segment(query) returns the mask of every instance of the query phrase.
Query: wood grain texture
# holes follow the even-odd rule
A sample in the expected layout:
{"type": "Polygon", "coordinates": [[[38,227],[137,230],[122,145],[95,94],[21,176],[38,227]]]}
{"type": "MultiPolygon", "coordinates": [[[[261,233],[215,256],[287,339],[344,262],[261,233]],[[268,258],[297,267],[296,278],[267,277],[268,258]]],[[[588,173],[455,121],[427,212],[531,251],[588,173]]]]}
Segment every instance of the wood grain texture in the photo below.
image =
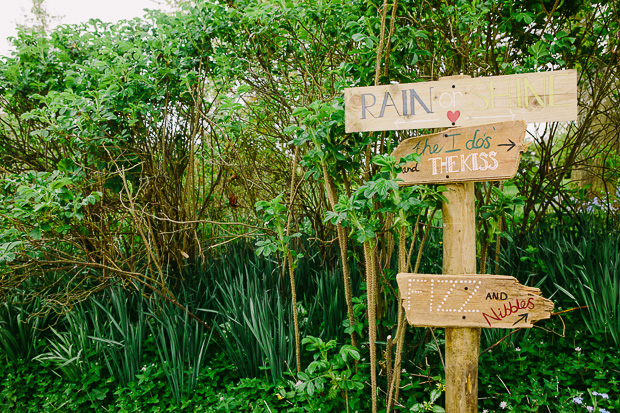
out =
{"type": "Polygon", "coordinates": [[[553,302],[542,297],[539,289],[521,285],[514,277],[491,275],[438,275],[401,273],[396,277],[402,294],[404,307],[409,323],[416,326],[445,327],[521,328],[531,328],[533,321],[550,318],[553,308],[553,302]]]}
{"type": "Polygon", "coordinates": [[[489,181],[510,179],[516,174],[521,154],[525,148],[524,142],[526,125],[524,121],[507,121],[485,125],[450,129],[442,132],[409,139],[402,141],[391,155],[399,159],[410,154],[419,154],[422,159],[418,162],[411,162],[404,166],[398,178],[404,180],[398,183],[402,186],[427,183],[447,183],[469,181],[489,181]]]}
{"type": "Polygon", "coordinates": [[[442,203],[443,229],[443,265],[442,270],[443,274],[476,274],[476,238],[475,215],[475,195],[473,182],[445,185],[447,190],[443,193],[447,201],[442,203]]]}
{"type": "Polygon", "coordinates": [[[346,132],[397,130],[459,126],[472,126],[508,120],[522,120],[528,123],[559,121],[571,121],[577,119],[577,70],[564,70],[512,75],[472,78],[454,77],[431,82],[348,88],[344,90],[346,132]]]}
{"type": "Polygon", "coordinates": [[[478,356],[481,330],[477,328],[446,328],[445,332],[446,380],[446,413],[478,413],[478,356]]]}
{"type": "MultiPolygon", "coordinates": [[[[476,242],[474,182],[468,182],[447,184],[444,194],[446,201],[442,202],[443,228],[443,264],[442,273],[447,274],[476,274],[476,242]]],[[[478,375],[478,359],[481,328],[471,328],[451,327],[447,326],[445,330],[446,338],[445,346],[446,364],[446,413],[477,413],[478,375]]],[[[405,296],[400,289],[401,297],[405,296]]]]}

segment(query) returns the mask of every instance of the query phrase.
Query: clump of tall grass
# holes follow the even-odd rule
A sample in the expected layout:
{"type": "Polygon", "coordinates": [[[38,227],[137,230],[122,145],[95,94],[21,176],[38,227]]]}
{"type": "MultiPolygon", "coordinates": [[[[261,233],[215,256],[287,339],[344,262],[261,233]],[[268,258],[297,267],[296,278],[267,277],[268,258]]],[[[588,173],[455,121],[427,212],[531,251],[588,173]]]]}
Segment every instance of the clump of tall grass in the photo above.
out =
{"type": "Polygon", "coordinates": [[[217,327],[218,331],[222,338],[222,343],[227,354],[244,377],[258,377],[264,374],[262,370],[269,370],[271,377],[274,381],[282,377],[294,361],[294,329],[290,305],[278,290],[280,283],[273,281],[272,276],[278,279],[277,271],[265,271],[269,266],[261,267],[249,263],[234,267],[218,267],[217,285],[216,312],[221,317],[217,327]]]}
{"type": "Polygon", "coordinates": [[[23,297],[16,294],[0,305],[0,345],[7,360],[14,362],[21,360],[29,360],[39,355],[44,349],[44,340],[45,332],[51,321],[51,317],[49,313],[38,314],[42,307],[40,298],[34,297],[23,297]]]}
{"type": "Polygon", "coordinates": [[[51,328],[53,335],[47,342],[48,346],[48,351],[36,357],[38,361],[50,363],[54,368],[71,381],[80,381],[88,371],[91,363],[101,361],[103,345],[100,341],[93,340],[90,335],[94,334],[93,326],[101,323],[99,308],[90,303],[82,303],[74,308],[71,312],[66,313],[55,328],[51,328]]]}
{"type": "Polygon", "coordinates": [[[146,337],[147,319],[145,300],[141,294],[129,294],[118,287],[113,287],[107,300],[92,300],[93,305],[101,311],[100,323],[94,324],[94,333],[91,338],[103,344],[103,353],[105,362],[111,375],[117,379],[120,385],[125,386],[134,379],[141,369],[143,355],[142,348],[146,337]]]}
{"type": "Polygon", "coordinates": [[[537,233],[528,234],[519,240],[519,245],[510,245],[503,254],[502,265],[504,273],[516,276],[524,283],[540,287],[544,295],[555,300],[559,307],[573,306],[578,307],[587,307],[582,313],[585,323],[592,334],[607,334],[620,349],[620,232],[608,232],[594,222],[589,225],[573,226],[556,225],[546,227],[542,225],[537,233]]]}
{"type": "Polygon", "coordinates": [[[598,236],[576,240],[569,238],[557,241],[553,250],[548,250],[549,254],[555,254],[564,256],[561,266],[556,266],[552,260],[548,265],[549,271],[553,273],[559,288],[579,306],[587,306],[587,310],[584,314],[584,321],[592,334],[598,334],[603,333],[609,336],[618,348],[620,348],[620,234],[616,234],[602,237],[598,236]]]}
{"type": "Polygon", "coordinates": [[[186,286],[182,287],[176,298],[186,305],[186,312],[168,302],[154,297],[148,303],[148,309],[149,313],[148,326],[155,340],[160,361],[175,400],[180,405],[183,398],[190,398],[197,385],[201,368],[205,360],[207,350],[212,339],[214,330],[207,331],[204,327],[189,317],[189,311],[196,313],[198,307],[210,307],[215,291],[206,284],[204,279],[198,279],[192,289],[186,286]]]}
{"type": "MultiPolygon", "coordinates": [[[[178,404],[185,397],[189,397],[197,385],[198,378],[212,334],[179,308],[156,296],[145,298],[142,292],[128,292],[116,286],[100,294],[94,295],[63,316],[52,330],[53,335],[48,342],[48,351],[35,358],[39,361],[49,363],[58,372],[73,381],[82,380],[93,362],[106,364],[109,373],[121,386],[125,386],[144,371],[145,348],[148,332],[153,336],[154,342],[150,349],[156,353],[173,395],[178,404]]],[[[206,286],[203,281],[197,280],[192,289],[182,287],[177,297],[193,311],[199,306],[209,306],[214,293],[213,289],[206,286]]]]}

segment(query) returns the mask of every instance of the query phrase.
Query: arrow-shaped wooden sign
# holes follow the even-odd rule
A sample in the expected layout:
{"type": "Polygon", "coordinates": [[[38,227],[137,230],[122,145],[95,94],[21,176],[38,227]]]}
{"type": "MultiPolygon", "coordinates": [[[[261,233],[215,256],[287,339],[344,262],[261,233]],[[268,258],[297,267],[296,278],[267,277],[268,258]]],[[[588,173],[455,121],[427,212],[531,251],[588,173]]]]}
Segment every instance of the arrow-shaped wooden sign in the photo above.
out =
{"type": "Polygon", "coordinates": [[[516,174],[521,154],[525,149],[524,141],[526,126],[524,121],[508,121],[480,126],[448,129],[444,132],[403,140],[391,155],[399,159],[413,153],[421,155],[420,163],[408,163],[397,177],[403,180],[400,185],[407,185],[429,183],[448,183],[466,181],[484,181],[503,180],[511,178],[516,174]]]}
{"type": "Polygon", "coordinates": [[[409,323],[416,326],[445,327],[525,328],[531,328],[533,321],[550,318],[554,307],[553,302],[542,297],[539,289],[520,285],[515,277],[491,275],[438,275],[401,273],[396,277],[403,300],[403,304],[409,323]]]}

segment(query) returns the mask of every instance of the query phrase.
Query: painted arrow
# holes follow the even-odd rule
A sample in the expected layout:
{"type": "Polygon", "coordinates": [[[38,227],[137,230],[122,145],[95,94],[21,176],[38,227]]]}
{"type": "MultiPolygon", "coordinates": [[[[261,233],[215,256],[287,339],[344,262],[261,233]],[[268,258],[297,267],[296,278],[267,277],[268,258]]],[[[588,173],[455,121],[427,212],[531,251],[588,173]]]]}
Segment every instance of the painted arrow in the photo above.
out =
{"type": "Polygon", "coordinates": [[[415,123],[426,122],[430,122],[439,121],[439,119],[433,119],[413,120],[409,121],[399,118],[394,122],[394,125],[404,124],[415,123]]]}
{"type": "Polygon", "coordinates": [[[524,321],[526,324],[528,320],[528,317],[529,313],[519,314],[519,318],[513,325],[513,326],[520,322],[520,321],[524,321]]]}
{"type": "Polygon", "coordinates": [[[510,148],[506,150],[508,151],[507,152],[514,148],[516,145],[511,139],[507,139],[510,141],[510,144],[506,143],[507,144],[499,144],[496,146],[507,146],[510,148]]]}

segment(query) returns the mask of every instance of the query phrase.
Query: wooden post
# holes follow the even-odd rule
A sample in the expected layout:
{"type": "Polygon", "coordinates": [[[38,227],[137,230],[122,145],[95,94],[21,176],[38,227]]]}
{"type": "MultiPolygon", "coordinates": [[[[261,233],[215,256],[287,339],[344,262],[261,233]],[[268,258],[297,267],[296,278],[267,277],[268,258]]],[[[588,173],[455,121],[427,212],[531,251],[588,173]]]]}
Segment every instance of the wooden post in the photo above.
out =
{"type": "MultiPolygon", "coordinates": [[[[443,274],[476,274],[475,198],[473,181],[446,185],[448,190],[444,194],[448,201],[443,203],[442,209],[443,215],[443,274]]],[[[450,327],[445,329],[446,395],[446,413],[477,413],[478,381],[478,363],[480,340],[480,328],[460,328],[450,327]]]]}

